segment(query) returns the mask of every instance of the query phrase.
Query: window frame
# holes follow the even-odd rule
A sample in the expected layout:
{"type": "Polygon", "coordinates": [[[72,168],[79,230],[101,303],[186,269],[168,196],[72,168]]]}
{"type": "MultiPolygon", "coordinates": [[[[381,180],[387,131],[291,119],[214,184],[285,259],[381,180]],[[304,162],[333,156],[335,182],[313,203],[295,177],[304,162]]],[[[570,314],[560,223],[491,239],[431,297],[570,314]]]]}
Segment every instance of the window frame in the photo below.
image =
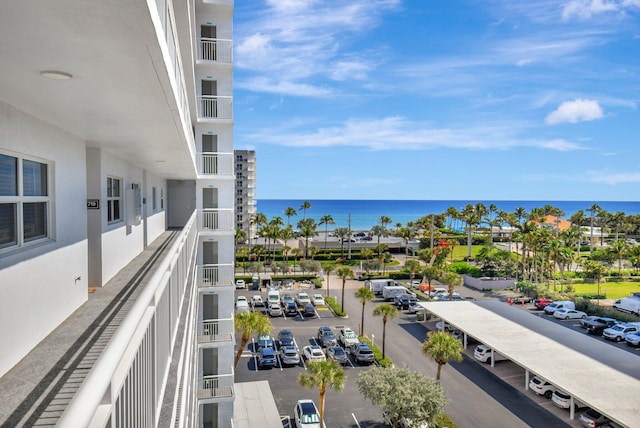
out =
{"type": "Polygon", "coordinates": [[[16,181],[9,187],[15,187],[14,194],[0,195],[0,205],[12,206],[13,240],[0,244],[0,254],[27,247],[51,240],[53,235],[52,224],[52,218],[53,194],[52,190],[54,161],[49,160],[14,152],[2,150],[0,155],[14,159],[15,169],[13,176],[8,178],[16,181]],[[34,193],[25,187],[25,174],[34,169],[25,167],[25,163],[40,164],[39,173],[35,179],[40,181],[40,186],[34,187],[30,190],[40,190],[34,193]],[[32,229],[36,230],[36,234],[32,236],[25,236],[28,226],[33,226],[32,229]],[[31,214],[35,220],[28,225],[25,221],[25,215],[31,214]],[[39,208],[30,213],[31,209],[26,209],[25,206],[35,206],[39,208]]]}
{"type": "Polygon", "coordinates": [[[123,178],[109,175],[107,176],[106,193],[106,203],[107,207],[106,212],[108,225],[115,224],[119,223],[124,221],[123,189],[123,178]],[[116,196],[110,195],[113,188],[112,183],[115,179],[118,183],[118,195],[116,196]],[[118,204],[118,217],[116,218],[113,217],[113,208],[117,200],[118,204]]]}

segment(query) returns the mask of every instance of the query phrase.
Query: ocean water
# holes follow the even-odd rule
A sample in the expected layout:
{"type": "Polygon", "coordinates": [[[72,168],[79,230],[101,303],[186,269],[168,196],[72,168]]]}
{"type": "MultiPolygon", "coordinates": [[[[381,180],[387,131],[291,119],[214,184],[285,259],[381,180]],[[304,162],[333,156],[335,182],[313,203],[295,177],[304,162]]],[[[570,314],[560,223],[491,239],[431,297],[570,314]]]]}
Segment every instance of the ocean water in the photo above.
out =
{"type": "MultiPolygon", "coordinates": [[[[430,214],[443,214],[450,206],[460,210],[467,204],[483,203],[487,208],[493,203],[499,210],[512,212],[519,207],[523,207],[528,213],[533,208],[544,208],[547,204],[565,211],[564,219],[568,219],[573,213],[582,210],[589,216],[588,209],[595,203],[608,212],[613,213],[620,211],[628,215],[635,215],[640,214],[640,201],[496,201],[484,200],[476,201],[454,200],[307,200],[311,206],[306,212],[306,217],[314,218],[319,224],[319,219],[325,215],[331,215],[337,224],[328,226],[329,230],[339,227],[349,227],[349,216],[352,230],[368,230],[378,223],[379,218],[384,215],[392,219],[392,223],[387,227],[393,227],[398,222],[404,224],[430,214]]],[[[297,215],[290,218],[290,223],[295,226],[299,220],[303,218],[303,211],[300,207],[305,200],[269,199],[257,199],[257,212],[264,214],[269,220],[276,216],[281,216],[286,225],[288,220],[284,213],[287,207],[292,207],[297,211],[297,215]]],[[[325,228],[321,225],[320,230],[325,228]]]]}

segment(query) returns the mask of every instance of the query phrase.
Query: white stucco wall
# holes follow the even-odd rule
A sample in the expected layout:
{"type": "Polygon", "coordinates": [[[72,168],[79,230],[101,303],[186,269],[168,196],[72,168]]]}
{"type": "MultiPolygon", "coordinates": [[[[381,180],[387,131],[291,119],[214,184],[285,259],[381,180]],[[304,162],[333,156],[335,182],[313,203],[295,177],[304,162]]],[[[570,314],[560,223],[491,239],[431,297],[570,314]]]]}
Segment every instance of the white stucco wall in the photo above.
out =
{"type": "Polygon", "coordinates": [[[85,145],[83,141],[51,125],[23,113],[4,103],[0,103],[0,150],[23,156],[32,156],[49,163],[49,193],[52,197],[49,211],[50,217],[51,239],[18,249],[5,251],[0,254],[0,342],[2,346],[0,354],[0,377],[13,366],[40,341],[54,329],[87,299],[87,246],[85,145]]]}
{"type": "Polygon", "coordinates": [[[146,203],[144,207],[146,213],[147,243],[153,242],[160,234],[166,230],[166,220],[167,184],[165,180],[147,173],[146,180],[146,186],[145,193],[146,203]],[[153,203],[153,191],[154,187],[156,191],[156,204],[154,210],[153,203]]]}

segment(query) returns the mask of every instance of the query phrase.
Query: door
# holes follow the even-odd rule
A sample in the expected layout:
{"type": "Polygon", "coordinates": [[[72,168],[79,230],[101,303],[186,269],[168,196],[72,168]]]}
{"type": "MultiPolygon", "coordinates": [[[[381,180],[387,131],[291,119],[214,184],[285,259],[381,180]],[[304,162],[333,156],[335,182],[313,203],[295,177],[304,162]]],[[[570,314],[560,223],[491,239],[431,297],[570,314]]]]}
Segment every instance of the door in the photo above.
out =
{"type": "Polygon", "coordinates": [[[212,118],[218,118],[217,93],[217,81],[213,80],[201,80],[202,106],[202,113],[203,117],[212,118]]]}
{"type": "Polygon", "coordinates": [[[216,35],[217,31],[215,26],[207,25],[201,25],[200,33],[202,54],[202,59],[206,61],[216,61],[217,57],[216,35]]]}

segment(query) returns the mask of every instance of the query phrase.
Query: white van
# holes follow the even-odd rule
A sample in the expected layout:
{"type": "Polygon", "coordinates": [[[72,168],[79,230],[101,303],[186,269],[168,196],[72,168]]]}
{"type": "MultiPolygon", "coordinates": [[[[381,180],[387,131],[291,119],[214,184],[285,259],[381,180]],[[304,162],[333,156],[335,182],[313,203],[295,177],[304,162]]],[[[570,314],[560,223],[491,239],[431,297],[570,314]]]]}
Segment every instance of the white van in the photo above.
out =
{"type": "Polygon", "coordinates": [[[575,309],[575,303],[572,301],[556,301],[544,307],[544,312],[549,315],[551,315],[558,309],[575,309]]]}
{"type": "Polygon", "coordinates": [[[390,301],[394,300],[395,296],[406,295],[415,296],[415,294],[410,292],[406,287],[397,285],[399,286],[384,286],[382,290],[382,296],[385,301],[390,301]]]}
{"type": "Polygon", "coordinates": [[[372,291],[373,291],[375,295],[381,295],[384,287],[387,286],[398,286],[398,284],[395,280],[391,279],[374,279],[365,281],[364,285],[372,291]]]}
{"type": "Polygon", "coordinates": [[[274,289],[270,289],[267,294],[267,303],[270,307],[270,305],[276,305],[274,304],[280,305],[280,294],[278,290],[274,289]]]}

